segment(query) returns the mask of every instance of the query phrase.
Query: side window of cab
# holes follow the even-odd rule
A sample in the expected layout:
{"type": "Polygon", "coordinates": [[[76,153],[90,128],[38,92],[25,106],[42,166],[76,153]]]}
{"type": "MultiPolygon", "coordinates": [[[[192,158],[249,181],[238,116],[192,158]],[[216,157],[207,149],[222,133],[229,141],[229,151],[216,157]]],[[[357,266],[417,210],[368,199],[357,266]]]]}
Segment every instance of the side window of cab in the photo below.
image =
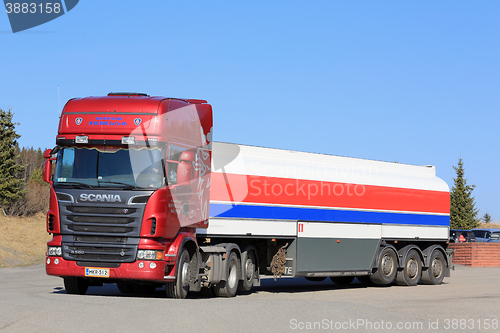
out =
{"type": "Polygon", "coordinates": [[[167,166],[168,168],[167,173],[167,177],[168,185],[177,185],[177,170],[180,163],[180,158],[182,153],[188,149],[178,145],[173,144],[169,144],[167,156],[167,166]]]}
{"type": "Polygon", "coordinates": [[[186,183],[190,182],[196,175],[196,172],[194,166],[194,162],[196,158],[195,150],[189,148],[174,144],[170,144],[169,146],[167,158],[168,167],[167,174],[167,180],[169,185],[174,185],[186,183]]]}

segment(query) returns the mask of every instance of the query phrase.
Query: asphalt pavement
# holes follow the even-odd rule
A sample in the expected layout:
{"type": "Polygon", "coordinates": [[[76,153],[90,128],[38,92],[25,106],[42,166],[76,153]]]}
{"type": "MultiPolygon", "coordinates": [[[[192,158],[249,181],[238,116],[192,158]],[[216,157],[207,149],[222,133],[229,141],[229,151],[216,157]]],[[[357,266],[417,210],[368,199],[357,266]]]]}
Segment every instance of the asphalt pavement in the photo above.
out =
{"type": "Polygon", "coordinates": [[[7,332],[242,332],[388,332],[498,332],[500,316],[500,268],[475,268],[458,266],[440,286],[419,285],[415,287],[405,287],[393,285],[386,287],[367,286],[356,281],[348,287],[333,284],[329,279],[322,282],[311,282],[302,278],[262,279],[262,285],[253,289],[251,293],[228,299],[210,297],[193,292],[184,301],[164,298],[164,288],[160,288],[152,295],[122,295],[113,284],[90,288],[86,296],[66,295],[61,278],[45,275],[44,264],[25,267],[0,269],[0,332],[7,332]]]}

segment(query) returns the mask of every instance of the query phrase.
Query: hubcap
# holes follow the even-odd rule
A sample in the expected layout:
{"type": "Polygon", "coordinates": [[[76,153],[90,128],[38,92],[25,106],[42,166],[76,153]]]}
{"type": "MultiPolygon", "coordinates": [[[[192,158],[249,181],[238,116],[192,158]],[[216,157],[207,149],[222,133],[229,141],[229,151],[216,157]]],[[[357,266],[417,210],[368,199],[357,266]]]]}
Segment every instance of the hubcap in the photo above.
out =
{"type": "Polygon", "coordinates": [[[414,258],[410,258],[410,259],[407,264],[407,272],[408,276],[412,279],[416,277],[418,273],[418,266],[417,262],[414,258]]]}
{"type": "Polygon", "coordinates": [[[254,266],[251,259],[248,258],[245,263],[245,269],[246,279],[249,280],[253,277],[254,266]]]}
{"type": "Polygon", "coordinates": [[[189,284],[189,264],[188,262],[184,262],[182,268],[182,285],[184,286],[188,286],[189,284]]]}
{"type": "Polygon", "coordinates": [[[230,272],[228,278],[228,283],[231,288],[232,288],[236,285],[237,281],[237,272],[236,265],[232,264],[230,270],[230,272]]]}
{"type": "Polygon", "coordinates": [[[389,276],[392,274],[393,270],[393,259],[391,255],[387,254],[383,256],[382,263],[382,271],[385,276],[389,276]]]}
{"type": "Polygon", "coordinates": [[[434,258],[434,259],[432,262],[432,272],[434,276],[434,277],[438,278],[441,275],[442,271],[442,263],[440,259],[438,258],[434,258]]]}

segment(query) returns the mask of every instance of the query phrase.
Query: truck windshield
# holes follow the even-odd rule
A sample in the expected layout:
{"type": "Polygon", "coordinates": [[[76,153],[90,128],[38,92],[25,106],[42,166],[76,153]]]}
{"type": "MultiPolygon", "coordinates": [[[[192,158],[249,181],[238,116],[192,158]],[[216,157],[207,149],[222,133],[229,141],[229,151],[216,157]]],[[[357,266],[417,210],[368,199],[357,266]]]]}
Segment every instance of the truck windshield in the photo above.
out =
{"type": "Polygon", "coordinates": [[[54,186],[83,187],[97,187],[141,189],[156,189],[161,187],[165,178],[162,160],[163,152],[161,148],[123,148],[101,147],[63,147],[58,151],[57,164],[54,179],[54,186]]]}

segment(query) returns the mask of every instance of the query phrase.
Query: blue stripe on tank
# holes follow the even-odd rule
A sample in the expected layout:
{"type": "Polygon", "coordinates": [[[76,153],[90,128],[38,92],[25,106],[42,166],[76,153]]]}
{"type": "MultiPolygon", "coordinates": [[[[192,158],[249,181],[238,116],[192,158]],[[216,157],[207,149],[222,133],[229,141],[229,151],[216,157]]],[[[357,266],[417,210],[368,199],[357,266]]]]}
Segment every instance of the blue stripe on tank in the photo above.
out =
{"type": "Polygon", "coordinates": [[[210,203],[210,217],[240,218],[263,219],[290,220],[323,221],[371,223],[398,224],[419,225],[449,226],[449,216],[420,214],[414,214],[391,212],[363,211],[312,208],[273,206],[243,205],[238,205],[210,203]]]}

